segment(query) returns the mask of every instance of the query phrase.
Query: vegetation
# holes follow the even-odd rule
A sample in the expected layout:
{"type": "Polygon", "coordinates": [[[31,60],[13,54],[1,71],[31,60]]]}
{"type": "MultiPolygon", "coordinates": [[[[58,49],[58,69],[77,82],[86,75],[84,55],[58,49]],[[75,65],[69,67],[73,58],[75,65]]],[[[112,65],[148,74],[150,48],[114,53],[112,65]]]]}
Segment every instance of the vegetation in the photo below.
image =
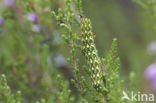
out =
{"type": "MultiPolygon", "coordinates": [[[[131,62],[136,69],[129,70],[129,72],[125,72],[122,68],[122,60],[119,59],[120,51],[118,48],[118,39],[114,37],[105,42],[110,45],[109,50],[105,48],[104,56],[98,51],[97,40],[99,35],[93,32],[95,27],[91,24],[91,19],[86,16],[83,6],[82,0],[44,0],[46,1],[38,0],[15,0],[4,0],[1,4],[3,4],[0,16],[0,72],[1,76],[0,83],[0,103],[137,103],[137,101],[122,99],[124,94],[131,95],[132,91],[143,91],[142,88],[138,90],[138,84],[141,83],[136,81],[136,78],[141,76],[141,73],[136,75],[138,68],[142,63],[138,64],[136,55],[143,56],[148,56],[137,52],[131,53],[128,57],[131,62]],[[121,74],[126,74],[126,79],[123,79],[124,75],[121,74]],[[111,40],[113,44],[110,44],[111,40]]],[[[151,0],[147,2],[142,0],[132,0],[148,11],[152,10],[152,16],[151,20],[155,19],[155,3],[151,0]]],[[[155,80],[154,74],[149,74],[146,73],[154,84],[156,79],[155,80]],[[152,79],[149,77],[153,75],[152,79]]],[[[90,1],[86,1],[87,4],[90,1]]],[[[121,58],[125,55],[123,54],[121,58]]]]}

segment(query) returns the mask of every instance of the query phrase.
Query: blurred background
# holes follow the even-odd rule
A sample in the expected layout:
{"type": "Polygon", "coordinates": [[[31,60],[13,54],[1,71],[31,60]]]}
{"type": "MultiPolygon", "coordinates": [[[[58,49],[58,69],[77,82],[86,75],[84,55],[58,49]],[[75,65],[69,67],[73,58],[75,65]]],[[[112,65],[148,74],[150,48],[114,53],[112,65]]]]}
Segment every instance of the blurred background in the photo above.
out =
{"type": "MultiPolygon", "coordinates": [[[[40,93],[47,90],[44,86],[45,86],[44,80],[41,80],[42,76],[44,76],[42,73],[44,70],[41,63],[44,58],[42,58],[42,51],[44,51],[44,44],[50,45],[49,49],[50,48],[48,56],[48,64],[49,68],[63,68],[59,70],[61,71],[65,68],[70,68],[65,58],[70,55],[66,47],[62,46],[59,29],[56,25],[56,21],[52,18],[51,13],[52,10],[56,11],[59,8],[65,8],[63,0],[9,0],[1,0],[0,3],[0,69],[0,74],[4,73],[7,76],[9,85],[13,88],[13,92],[19,89],[27,92],[23,93],[30,99],[34,98],[30,95],[36,94],[36,89],[41,88],[38,92],[35,98],[37,98],[47,95],[46,93],[41,95],[40,93]],[[27,88],[31,88],[28,92],[27,88]],[[56,63],[55,67],[52,66],[56,63]]],[[[90,18],[92,22],[93,30],[96,36],[96,44],[100,57],[105,57],[110,48],[113,38],[118,38],[118,54],[121,60],[121,67],[120,72],[121,78],[125,80],[128,85],[129,72],[133,72],[136,73],[136,78],[137,90],[140,91],[153,92],[154,88],[152,85],[151,81],[147,80],[145,74],[146,69],[152,64],[154,64],[156,59],[156,21],[152,16],[150,12],[141,7],[130,0],[83,0],[83,4],[84,16],[90,18]]],[[[67,70],[63,72],[66,78],[70,79],[71,70],[67,69],[67,70]]],[[[55,74],[51,73],[52,77],[55,77],[55,74]]],[[[50,85],[51,82],[47,81],[49,83],[45,85],[50,85]]],[[[53,69],[53,71],[57,71],[57,69],[53,69]]],[[[50,80],[47,76],[46,80],[50,80]]],[[[56,82],[53,78],[52,82],[56,82]]]]}
{"type": "Polygon", "coordinates": [[[121,76],[126,79],[128,78],[128,74],[132,71],[136,73],[138,75],[136,75],[138,87],[140,89],[146,88],[146,86],[149,87],[149,83],[146,82],[144,77],[144,72],[149,65],[155,62],[155,57],[154,53],[150,53],[153,51],[148,50],[149,47],[152,42],[155,42],[156,37],[155,32],[155,20],[153,19],[151,13],[141,7],[130,0],[117,0],[119,1],[113,0],[85,0],[83,4],[84,4],[84,10],[87,17],[91,18],[93,29],[96,35],[96,44],[99,51],[100,56],[105,56],[109,49],[113,38],[117,38],[118,40],[118,50],[119,56],[121,60],[121,76]]]}

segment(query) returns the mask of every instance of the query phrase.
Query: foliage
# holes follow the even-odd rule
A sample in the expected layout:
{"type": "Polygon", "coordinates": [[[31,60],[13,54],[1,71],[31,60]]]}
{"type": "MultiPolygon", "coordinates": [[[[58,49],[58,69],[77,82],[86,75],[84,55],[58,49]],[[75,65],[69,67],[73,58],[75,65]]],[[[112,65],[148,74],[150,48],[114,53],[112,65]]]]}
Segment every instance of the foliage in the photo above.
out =
{"type": "Polygon", "coordinates": [[[1,103],[21,103],[21,93],[22,92],[18,91],[17,92],[15,95],[11,93],[10,87],[8,86],[5,75],[3,75],[1,76],[0,85],[0,97],[1,103]]]}
{"type": "MultiPolygon", "coordinates": [[[[1,11],[4,22],[0,26],[0,35],[1,39],[0,44],[0,68],[2,68],[0,71],[1,76],[0,85],[0,103],[135,103],[135,101],[130,101],[122,100],[123,93],[121,92],[125,91],[129,94],[131,90],[135,90],[135,73],[131,72],[129,77],[128,84],[123,80],[119,72],[121,69],[120,63],[120,59],[118,55],[118,45],[116,37],[113,40],[112,45],[110,51],[104,56],[99,55],[96,45],[96,37],[99,36],[94,34],[94,30],[92,27],[91,20],[85,16],[82,5],[82,0],[54,0],[52,4],[50,0],[39,1],[39,0],[26,1],[28,0],[16,0],[16,4],[8,7],[4,7],[5,9],[1,11]],[[51,9],[53,10],[51,13],[51,9]],[[31,16],[28,14],[32,14],[31,16]]],[[[143,2],[140,0],[133,0],[147,10],[148,6],[149,5],[155,5],[143,2]]],[[[155,13],[154,8],[155,6],[152,9],[155,13]]]]}

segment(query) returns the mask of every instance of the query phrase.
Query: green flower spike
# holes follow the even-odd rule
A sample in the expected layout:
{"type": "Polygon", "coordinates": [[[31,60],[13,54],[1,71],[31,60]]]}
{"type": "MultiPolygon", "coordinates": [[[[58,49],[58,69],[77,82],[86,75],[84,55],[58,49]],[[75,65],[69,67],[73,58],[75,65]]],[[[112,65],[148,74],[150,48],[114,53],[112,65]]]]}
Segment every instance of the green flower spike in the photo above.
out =
{"type": "Polygon", "coordinates": [[[89,19],[86,18],[82,20],[81,29],[82,41],[83,53],[87,62],[87,63],[89,70],[90,74],[89,72],[92,81],[93,87],[99,92],[105,93],[103,92],[107,91],[106,87],[104,85],[104,81],[103,81],[104,79],[102,73],[103,75],[101,68],[100,64],[101,66],[100,58],[98,56],[97,50],[95,45],[94,42],[94,35],[92,31],[92,28],[91,23],[89,19]]]}

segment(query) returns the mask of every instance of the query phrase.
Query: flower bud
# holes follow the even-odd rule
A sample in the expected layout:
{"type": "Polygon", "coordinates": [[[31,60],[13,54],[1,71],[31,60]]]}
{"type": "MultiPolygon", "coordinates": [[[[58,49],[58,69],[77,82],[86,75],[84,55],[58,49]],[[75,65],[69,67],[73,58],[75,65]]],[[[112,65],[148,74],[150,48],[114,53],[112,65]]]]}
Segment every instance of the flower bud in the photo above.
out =
{"type": "Polygon", "coordinates": [[[27,17],[28,20],[34,23],[37,23],[38,21],[38,16],[36,14],[30,13],[29,13],[27,17]]]}
{"type": "Polygon", "coordinates": [[[14,0],[4,0],[4,6],[8,8],[13,7],[15,2],[14,0]]]}
{"type": "Polygon", "coordinates": [[[0,18],[0,28],[2,25],[3,27],[4,21],[2,17],[1,15],[0,18]]]}

